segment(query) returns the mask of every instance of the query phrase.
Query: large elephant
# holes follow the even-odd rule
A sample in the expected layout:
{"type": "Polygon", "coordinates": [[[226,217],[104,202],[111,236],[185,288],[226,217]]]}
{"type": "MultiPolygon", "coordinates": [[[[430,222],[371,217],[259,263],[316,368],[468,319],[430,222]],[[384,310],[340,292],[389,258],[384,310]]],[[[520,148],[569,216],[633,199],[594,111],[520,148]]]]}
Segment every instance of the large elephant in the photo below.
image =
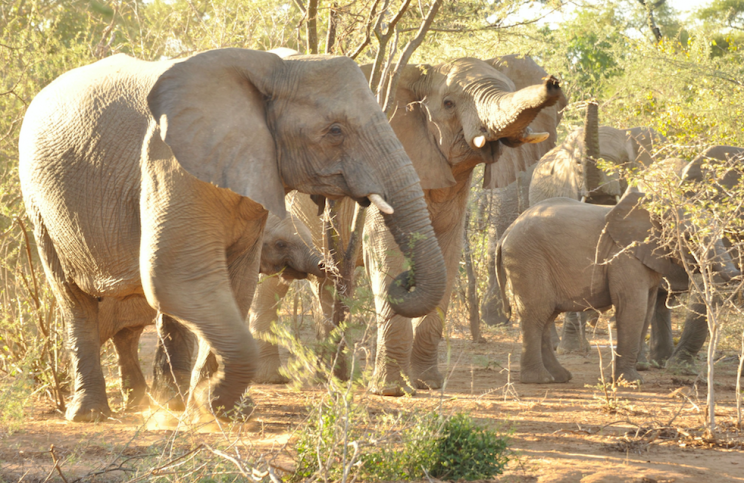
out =
{"type": "MultiPolygon", "coordinates": [[[[508,279],[511,285],[517,315],[521,323],[523,339],[520,380],[525,383],[567,382],[572,376],[558,361],[552,348],[550,328],[558,314],[571,311],[602,310],[614,306],[616,315],[618,356],[613,376],[628,381],[642,380],[635,367],[644,336],[654,314],[658,289],[663,276],[675,280],[686,280],[686,273],[658,237],[657,223],[640,204],[643,194],[629,190],[615,207],[584,203],[568,198],[551,198],[537,204],[524,212],[506,232],[497,247],[497,273],[505,306],[508,306],[505,287],[508,279]]],[[[729,279],[740,274],[719,239],[709,254],[722,278],[729,279]]]]}
{"type": "MultiPolygon", "coordinates": [[[[499,59],[486,61],[470,58],[462,58],[439,65],[409,65],[402,73],[396,94],[397,105],[390,123],[411,159],[420,177],[437,239],[445,258],[447,267],[446,290],[436,309],[424,317],[412,319],[393,312],[387,292],[395,284],[392,275],[407,263],[395,245],[391,233],[382,223],[383,217],[375,206],[366,215],[364,234],[364,260],[375,297],[378,331],[375,371],[371,390],[377,394],[398,395],[414,391],[409,382],[418,388],[439,388],[443,381],[438,369],[438,345],[442,337],[443,321],[440,314],[445,314],[461,254],[465,212],[473,169],[480,163],[493,164],[492,177],[508,181],[499,171],[502,167],[514,176],[517,170],[500,162],[501,151],[529,143],[544,141],[550,134],[532,132],[528,127],[543,108],[550,107],[564,97],[558,82],[548,75],[533,85],[516,90],[512,81],[493,66],[499,59]]],[[[256,299],[265,301],[265,306],[250,309],[256,316],[250,324],[260,332],[268,330],[267,323],[275,319],[274,294],[282,288],[267,286],[259,288],[256,299]],[[268,293],[259,295],[264,288],[268,293]]],[[[276,348],[266,344],[262,350],[267,371],[259,370],[267,381],[282,382],[276,371],[279,363],[276,348]]],[[[351,223],[351,211],[342,206],[337,226],[348,227],[351,223]]],[[[326,300],[328,290],[316,289],[326,300]]],[[[312,205],[307,201],[301,204],[312,210],[312,205]]],[[[327,299],[322,305],[328,310],[329,304],[327,299]]]]}
{"type": "Polygon", "coordinates": [[[377,202],[393,213],[381,217],[417,270],[402,272],[390,292],[393,309],[407,316],[424,315],[433,309],[445,293],[444,261],[431,225],[418,176],[355,63],[349,58],[321,56],[284,60],[272,53],[238,49],[224,49],[200,53],[183,60],[144,62],[120,54],[64,74],[40,92],[29,107],[20,134],[20,174],[22,190],[48,280],[65,319],[75,388],[66,416],[72,420],[89,420],[110,414],[100,362],[99,305],[103,299],[145,298],[153,309],[187,326],[212,348],[220,368],[191,393],[197,403],[224,415],[241,403],[255,370],[257,348],[244,321],[252,300],[259,269],[262,236],[268,213],[285,216],[285,192],[291,189],[330,198],[349,197],[362,204],[377,202]]]}
{"type": "MultiPolygon", "coordinates": [[[[681,337],[675,348],[671,333],[671,321],[653,325],[654,332],[664,335],[652,339],[652,359],[656,350],[657,355],[655,359],[662,363],[665,359],[667,368],[696,374],[695,358],[705,342],[708,335],[708,328],[705,305],[697,293],[691,292],[687,307],[687,313],[681,337]]],[[[706,160],[717,160],[724,161],[732,158],[738,162],[744,162],[744,148],[729,146],[711,146],[691,161],[682,174],[682,183],[689,184],[702,182],[706,174],[702,164],[706,160]]],[[[719,185],[725,189],[729,189],[739,183],[739,174],[735,171],[729,171],[718,181],[719,185]]]]}

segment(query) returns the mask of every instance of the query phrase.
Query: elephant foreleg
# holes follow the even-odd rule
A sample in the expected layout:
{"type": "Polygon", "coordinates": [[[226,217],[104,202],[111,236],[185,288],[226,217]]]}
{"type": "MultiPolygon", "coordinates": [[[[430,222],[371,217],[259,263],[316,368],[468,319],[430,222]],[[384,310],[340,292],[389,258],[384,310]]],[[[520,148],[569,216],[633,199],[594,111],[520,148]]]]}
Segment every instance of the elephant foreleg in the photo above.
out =
{"type": "Polygon", "coordinates": [[[615,304],[618,337],[616,365],[613,376],[617,381],[621,377],[627,382],[643,381],[636,367],[643,340],[651,321],[656,301],[657,287],[650,291],[639,289],[630,293],[623,294],[622,300],[618,300],[615,304]]]}
{"type": "Polygon", "coordinates": [[[556,349],[558,354],[578,353],[584,355],[588,354],[590,348],[590,344],[586,338],[586,321],[590,314],[594,314],[594,310],[590,312],[568,312],[564,314],[564,321],[561,339],[556,349]]]}
{"type": "Polygon", "coordinates": [[[671,355],[674,349],[671,322],[671,311],[667,306],[667,299],[668,295],[666,291],[660,290],[657,296],[655,309],[651,327],[650,346],[650,362],[654,363],[661,367],[671,355]]]}
{"type": "Polygon", "coordinates": [[[256,339],[259,357],[254,382],[268,384],[283,384],[290,380],[278,372],[281,365],[278,346],[267,340],[267,336],[269,336],[272,323],[279,323],[278,311],[289,287],[289,283],[276,276],[262,277],[257,287],[253,302],[250,308],[248,318],[251,331],[256,339]]]}
{"type": "Polygon", "coordinates": [[[419,389],[438,389],[442,387],[443,377],[438,368],[438,345],[442,338],[444,322],[438,311],[424,317],[413,320],[413,344],[411,358],[411,370],[414,386],[419,389]]]}
{"type": "Polygon", "coordinates": [[[118,356],[122,389],[125,396],[125,404],[127,409],[137,408],[146,404],[147,385],[138,360],[138,347],[140,336],[144,329],[144,325],[139,327],[130,327],[119,330],[113,337],[113,342],[118,356]]]}

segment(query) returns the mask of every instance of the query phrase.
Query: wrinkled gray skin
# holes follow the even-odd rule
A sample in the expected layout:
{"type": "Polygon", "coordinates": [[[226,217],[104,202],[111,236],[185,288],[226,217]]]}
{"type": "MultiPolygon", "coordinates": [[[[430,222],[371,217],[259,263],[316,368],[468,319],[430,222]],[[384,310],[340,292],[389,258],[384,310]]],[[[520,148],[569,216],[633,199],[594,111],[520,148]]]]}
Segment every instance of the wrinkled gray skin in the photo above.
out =
{"type": "MultiPolygon", "coordinates": [[[[445,258],[447,269],[446,290],[437,307],[445,315],[460,258],[466,206],[473,169],[480,163],[493,163],[493,175],[499,179],[500,156],[503,151],[527,142],[539,141],[526,129],[543,108],[550,107],[564,96],[554,79],[538,80],[537,84],[516,91],[511,80],[493,66],[499,59],[486,61],[470,58],[462,58],[442,65],[409,65],[403,73],[397,91],[397,108],[390,122],[419,174],[437,239],[445,258]],[[476,146],[475,139],[482,134],[487,142],[481,149],[476,146]]],[[[413,319],[394,313],[386,294],[394,282],[391,275],[404,266],[405,260],[396,246],[377,209],[373,206],[367,211],[364,235],[364,260],[375,296],[378,330],[375,370],[371,390],[378,394],[396,396],[415,391],[406,381],[411,381],[416,388],[440,388],[443,378],[438,370],[438,345],[442,336],[443,323],[436,309],[426,316],[413,319]]],[[[258,369],[269,382],[283,382],[277,373],[278,361],[276,349],[266,345],[267,370],[258,369]]],[[[256,314],[268,314],[260,320],[271,322],[274,311],[272,293],[256,297],[269,305],[260,308],[252,307],[256,314]]],[[[327,291],[317,287],[326,316],[326,330],[331,328],[327,291]]],[[[343,207],[338,226],[350,226],[352,211],[343,207]]],[[[267,285],[258,289],[279,292],[280,288],[267,285]]],[[[263,321],[261,331],[269,329],[263,321]]]]}
{"type": "Polygon", "coordinates": [[[348,58],[318,56],[300,60],[283,60],[271,53],[234,48],[199,53],[185,60],[146,63],[120,54],[69,72],[48,85],[29,106],[20,135],[20,174],[22,191],[46,273],[66,322],[75,391],[66,415],[69,420],[93,420],[110,414],[100,362],[99,300],[123,302],[136,297],[194,331],[214,352],[220,368],[191,393],[198,407],[209,405],[221,416],[241,401],[255,370],[257,354],[254,341],[244,321],[256,286],[264,227],[269,211],[281,217],[285,215],[284,194],[291,189],[333,198],[345,196],[366,204],[370,194],[379,194],[396,212],[383,218],[416,265],[415,292],[397,293],[395,309],[414,316],[430,312],[444,293],[444,263],[429,220],[417,174],[372,95],[358,66],[348,58]]]}
{"type": "MultiPolygon", "coordinates": [[[[696,375],[695,358],[707,339],[708,329],[705,305],[697,293],[691,293],[689,298],[686,317],[682,334],[675,349],[671,333],[671,321],[661,320],[652,329],[664,335],[654,340],[652,330],[652,359],[659,361],[667,360],[665,365],[669,369],[678,370],[696,375]],[[654,358],[654,347],[658,355],[654,358]]],[[[744,148],[729,146],[712,146],[691,161],[683,173],[683,183],[693,183],[702,181],[704,173],[701,168],[702,163],[706,158],[710,159],[725,160],[729,158],[736,157],[744,162],[744,148]]],[[[731,172],[724,176],[719,182],[722,187],[730,188],[740,182],[736,173],[731,172]]]]}
{"type": "MultiPolygon", "coordinates": [[[[663,276],[677,277],[682,269],[665,256],[663,250],[653,240],[644,243],[653,226],[648,212],[637,206],[643,193],[628,192],[615,207],[588,204],[566,198],[547,199],[524,212],[507,231],[497,247],[497,272],[505,306],[509,306],[505,291],[507,280],[511,283],[516,313],[522,325],[523,345],[521,360],[520,379],[523,383],[568,382],[572,376],[558,361],[552,348],[550,328],[559,313],[592,309],[605,310],[614,305],[618,334],[617,347],[618,357],[613,377],[633,381],[642,380],[635,366],[646,330],[653,316],[659,284],[663,276]]],[[[729,258],[719,271],[727,279],[739,274],[729,258]]]]}
{"type": "MultiPolygon", "coordinates": [[[[580,200],[591,191],[597,191],[597,187],[587,188],[584,184],[584,167],[582,163],[585,149],[582,142],[583,129],[577,129],[568,135],[564,141],[542,157],[538,163],[519,175],[517,183],[497,192],[492,214],[496,231],[489,234],[489,267],[494,266],[494,252],[498,239],[522,211],[542,200],[562,196],[580,200]]],[[[654,150],[654,146],[665,141],[664,137],[652,129],[639,127],[623,130],[605,126],[599,126],[599,144],[601,157],[617,164],[635,160],[637,164],[647,166],[653,162],[651,154],[654,150]]],[[[487,292],[482,308],[482,318],[488,325],[500,325],[509,323],[500,304],[499,289],[494,271],[489,269],[489,280],[487,292]]],[[[561,352],[585,351],[589,345],[582,336],[587,318],[592,318],[591,314],[574,314],[568,317],[572,321],[582,320],[581,325],[570,323],[563,328],[570,335],[558,346],[561,352]]],[[[615,197],[622,194],[624,187],[615,179],[609,179],[605,173],[601,173],[601,201],[605,203],[615,203],[615,197]]]]}

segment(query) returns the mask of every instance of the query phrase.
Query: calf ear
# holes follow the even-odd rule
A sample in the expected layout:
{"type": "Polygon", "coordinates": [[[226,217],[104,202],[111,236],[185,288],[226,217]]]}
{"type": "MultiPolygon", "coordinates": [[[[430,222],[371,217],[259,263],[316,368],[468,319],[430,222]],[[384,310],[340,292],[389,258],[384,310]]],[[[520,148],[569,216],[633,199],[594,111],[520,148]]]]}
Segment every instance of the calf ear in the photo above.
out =
{"type": "Polygon", "coordinates": [[[665,276],[673,276],[678,277],[680,267],[671,260],[669,251],[658,243],[659,230],[652,221],[650,213],[641,206],[641,201],[645,194],[637,192],[628,192],[612,210],[605,216],[607,232],[616,244],[623,248],[628,250],[647,267],[665,276]]]}

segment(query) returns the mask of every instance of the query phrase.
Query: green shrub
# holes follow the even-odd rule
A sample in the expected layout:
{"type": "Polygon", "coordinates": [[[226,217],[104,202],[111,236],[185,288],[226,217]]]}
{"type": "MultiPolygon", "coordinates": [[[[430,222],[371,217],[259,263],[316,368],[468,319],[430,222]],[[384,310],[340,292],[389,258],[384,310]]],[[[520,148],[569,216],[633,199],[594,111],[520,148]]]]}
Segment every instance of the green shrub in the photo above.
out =
{"type": "Polygon", "coordinates": [[[463,479],[467,480],[486,479],[502,473],[504,468],[508,461],[507,450],[507,439],[501,437],[493,430],[477,425],[474,420],[464,413],[458,413],[444,421],[436,447],[436,460],[430,471],[431,476],[453,480],[463,479]]]}
{"type": "Polygon", "coordinates": [[[317,476],[333,481],[342,481],[352,478],[367,481],[414,480],[434,476],[439,478],[472,480],[489,478],[502,473],[507,461],[507,441],[493,430],[479,426],[469,415],[459,413],[449,417],[430,412],[400,412],[373,416],[367,408],[360,405],[346,405],[327,399],[316,411],[302,431],[297,443],[298,465],[292,480],[298,481],[317,476]]]}

